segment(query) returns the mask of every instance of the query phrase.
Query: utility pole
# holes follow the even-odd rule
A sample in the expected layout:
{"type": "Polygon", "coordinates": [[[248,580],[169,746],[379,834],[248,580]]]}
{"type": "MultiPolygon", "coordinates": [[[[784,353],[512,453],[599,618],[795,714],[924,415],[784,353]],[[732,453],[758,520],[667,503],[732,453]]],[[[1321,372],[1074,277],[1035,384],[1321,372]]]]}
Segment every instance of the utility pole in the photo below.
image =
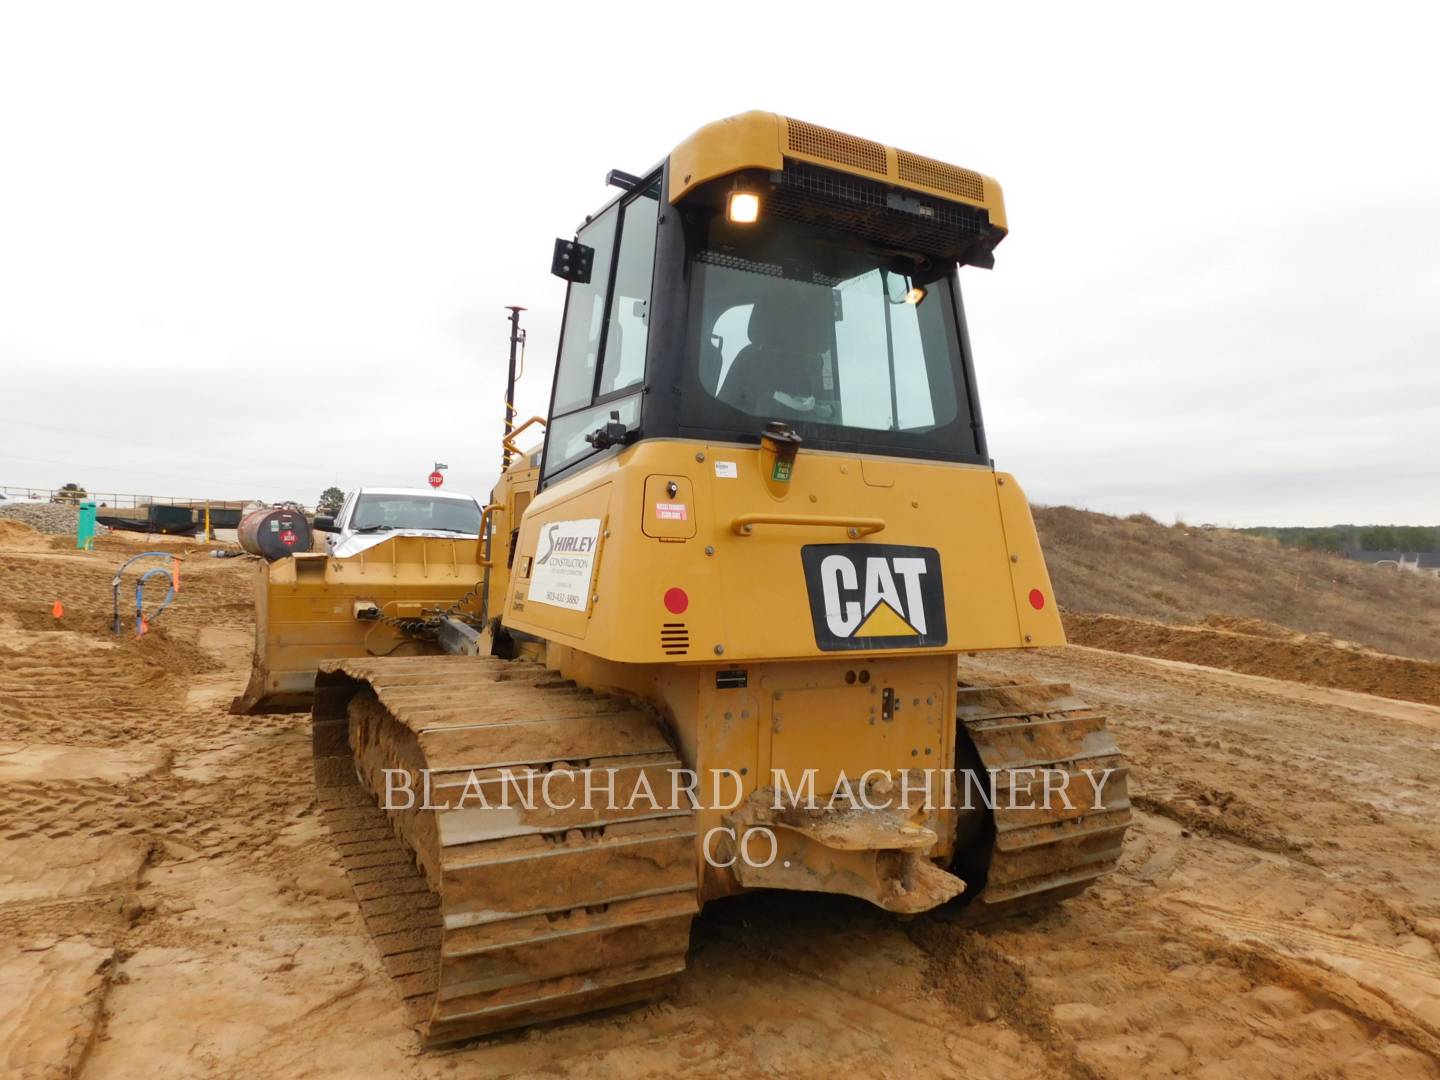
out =
{"type": "MultiPolygon", "coordinates": [[[[508,372],[505,396],[505,412],[504,435],[507,439],[514,429],[516,412],[514,405],[515,389],[517,377],[517,348],[522,356],[526,334],[519,326],[520,313],[527,309],[520,306],[506,306],[510,314],[511,327],[508,372]]],[[[506,448],[502,452],[502,473],[511,464],[512,456],[510,449],[506,448]]]]}

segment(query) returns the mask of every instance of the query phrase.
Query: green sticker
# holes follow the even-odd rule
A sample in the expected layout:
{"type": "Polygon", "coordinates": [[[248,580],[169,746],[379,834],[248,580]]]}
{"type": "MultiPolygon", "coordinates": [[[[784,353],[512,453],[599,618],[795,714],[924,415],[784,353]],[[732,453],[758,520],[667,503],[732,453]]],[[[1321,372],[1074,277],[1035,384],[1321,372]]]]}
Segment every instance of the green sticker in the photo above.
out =
{"type": "Polygon", "coordinates": [[[777,459],[772,470],[772,479],[778,482],[783,482],[788,483],[791,478],[792,463],[787,461],[777,459]]]}

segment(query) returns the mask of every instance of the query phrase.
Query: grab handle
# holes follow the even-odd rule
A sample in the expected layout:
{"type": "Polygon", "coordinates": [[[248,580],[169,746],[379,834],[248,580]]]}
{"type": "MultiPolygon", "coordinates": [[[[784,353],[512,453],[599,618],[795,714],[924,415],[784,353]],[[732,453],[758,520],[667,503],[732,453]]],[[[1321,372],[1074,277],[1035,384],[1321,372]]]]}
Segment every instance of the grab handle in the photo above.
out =
{"type": "Polygon", "coordinates": [[[855,539],[882,531],[886,526],[884,519],[861,517],[761,513],[740,515],[731,522],[731,530],[739,536],[751,536],[756,525],[771,525],[813,527],[845,527],[850,538],[855,539]]]}
{"type": "Polygon", "coordinates": [[[539,416],[533,416],[513,429],[502,441],[503,449],[517,456],[523,456],[523,451],[516,445],[516,441],[520,435],[534,425],[538,424],[543,428],[547,426],[544,418],[539,416]]]}
{"type": "Polygon", "coordinates": [[[477,562],[480,567],[488,569],[492,566],[492,561],[487,534],[487,528],[490,524],[494,512],[503,508],[502,504],[489,504],[483,507],[479,528],[479,547],[477,553],[477,562]]]}

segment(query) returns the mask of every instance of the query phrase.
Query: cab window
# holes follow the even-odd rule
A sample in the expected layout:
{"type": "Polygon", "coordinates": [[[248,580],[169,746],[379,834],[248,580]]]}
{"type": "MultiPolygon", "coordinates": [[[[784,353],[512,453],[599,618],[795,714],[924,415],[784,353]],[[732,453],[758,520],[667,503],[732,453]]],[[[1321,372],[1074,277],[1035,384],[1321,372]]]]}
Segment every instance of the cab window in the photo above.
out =
{"type": "Polygon", "coordinates": [[[594,249],[591,279],[588,283],[571,284],[566,305],[563,336],[558,359],[553,411],[558,415],[591,403],[605,314],[605,291],[608,284],[618,208],[612,206],[578,232],[577,239],[594,249]]]}
{"type": "Polygon", "coordinates": [[[642,383],[648,334],[650,295],[657,224],[659,188],[658,183],[625,206],[613,291],[609,308],[603,367],[598,392],[600,397],[642,383]]]}
{"type": "Polygon", "coordinates": [[[880,453],[899,451],[959,457],[980,452],[964,378],[959,309],[949,272],[833,227],[775,217],[751,226],[731,224],[719,210],[708,221],[696,220],[688,231],[692,293],[689,372],[703,393],[686,393],[681,402],[681,427],[753,437],[769,420],[785,421],[813,445],[842,444],[880,453]]]}
{"type": "Polygon", "coordinates": [[[592,220],[576,237],[594,250],[590,282],[570,285],[542,473],[545,479],[597,452],[587,437],[617,418],[631,430],[638,428],[650,321],[649,313],[660,191],[657,175],[592,220]]]}

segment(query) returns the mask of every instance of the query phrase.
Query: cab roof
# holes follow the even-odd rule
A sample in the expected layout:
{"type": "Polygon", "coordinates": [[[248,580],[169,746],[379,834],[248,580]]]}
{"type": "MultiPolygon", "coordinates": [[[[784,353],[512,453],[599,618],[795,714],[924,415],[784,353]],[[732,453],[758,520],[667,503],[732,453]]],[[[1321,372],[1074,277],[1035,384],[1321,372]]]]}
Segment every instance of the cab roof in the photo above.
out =
{"type": "Polygon", "coordinates": [[[678,145],[670,154],[669,201],[677,204],[691,190],[715,178],[752,168],[782,170],[787,158],[870,179],[940,199],[986,210],[990,224],[1003,231],[1007,226],[1002,188],[997,180],[974,171],[903,150],[774,113],[753,110],[703,126],[678,145]]]}

